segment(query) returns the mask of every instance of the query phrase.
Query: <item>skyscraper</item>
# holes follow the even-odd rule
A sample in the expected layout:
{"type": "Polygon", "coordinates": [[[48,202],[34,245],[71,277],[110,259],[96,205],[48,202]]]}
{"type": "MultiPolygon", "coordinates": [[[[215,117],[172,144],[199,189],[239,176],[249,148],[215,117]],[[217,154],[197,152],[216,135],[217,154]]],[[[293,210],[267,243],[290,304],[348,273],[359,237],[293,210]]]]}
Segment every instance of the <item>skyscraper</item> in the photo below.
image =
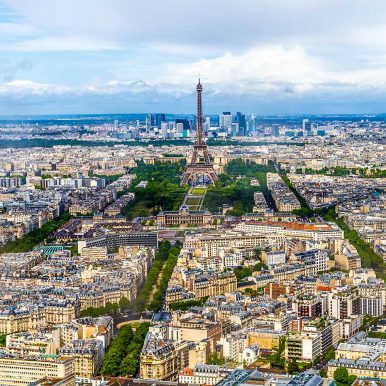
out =
{"type": "Polygon", "coordinates": [[[181,123],[183,126],[183,130],[184,130],[188,131],[190,128],[190,123],[188,119],[182,119],[178,118],[175,120],[176,124],[177,124],[181,123]]]}
{"type": "Polygon", "coordinates": [[[208,134],[210,127],[210,117],[206,117],[204,125],[204,131],[206,135],[208,134]]]}
{"type": "Polygon", "coordinates": [[[161,122],[165,122],[166,121],[165,114],[163,113],[159,113],[155,114],[155,126],[159,127],[161,126],[161,122]]]}
{"type": "Polygon", "coordinates": [[[174,121],[176,122],[176,126],[180,124],[182,124],[182,134],[183,138],[187,138],[189,136],[190,132],[190,123],[188,119],[184,119],[178,118],[174,121]]]}
{"type": "Polygon", "coordinates": [[[219,125],[220,129],[229,133],[230,133],[232,125],[232,117],[231,112],[223,112],[223,114],[219,115],[219,125]]]}
{"type": "Polygon", "coordinates": [[[183,123],[176,123],[176,133],[179,134],[177,135],[181,137],[183,136],[183,132],[184,128],[183,123]]]}
{"type": "Polygon", "coordinates": [[[253,134],[256,130],[256,119],[253,113],[252,113],[248,121],[247,122],[247,133],[245,134],[253,134]]]}
{"type": "Polygon", "coordinates": [[[152,122],[152,116],[151,114],[147,114],[146,119],[146,132],[149,132],[151,128],[152,122]]]}
{"type": "Polygon", "coordinates": [[[272,124],[272,136],[279,137],[277,136],[281,136],[280,135],[279,125],[278,124],[274,124],[273,126],[272,124]]]}
{"type": "Polygon", "coordinates": [[[231,129],[230,131],[230,135],[233,137],[238,135],[239,128],[239,124],[237,123],[232,123],[231,129]]]}
{"type": "Polygon", "coordinates": [[[162,137],[162,138],[166,139],[167,138],[168,130],[168,126],[166,122],[161,122],[160,127],[160,133],[162,137]]]}
{"type": "Polygon", "coordinates": [[[238,124],[238,136],[245,136],[246,134],[246,119],[245,114],[240,113],[242,112],[237,112],[236,115],[236,121],[238,124]]]}
{"type": "Polygon", "coordinates": [[[305,134],[310,135],[311,135],[312,131],[312,123],[308,120],[310,119],[303,119],[302,123],[302,127],[305,134]]]}

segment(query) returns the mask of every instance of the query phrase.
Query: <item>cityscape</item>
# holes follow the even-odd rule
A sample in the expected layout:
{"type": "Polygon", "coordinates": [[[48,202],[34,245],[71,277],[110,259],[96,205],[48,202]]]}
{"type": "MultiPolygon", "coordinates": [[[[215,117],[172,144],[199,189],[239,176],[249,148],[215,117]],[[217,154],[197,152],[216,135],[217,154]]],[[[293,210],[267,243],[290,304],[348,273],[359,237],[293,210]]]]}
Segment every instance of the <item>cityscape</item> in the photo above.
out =
{"type": "MultiPolygon", "coordinates": [[[[315,107],[308,107],[307,96],[286,90],[296,101],[288,103],[280,93],[271,102],[271,87],[259,80],[253,93],[241,91],[255,67],[240,67],[240,74],[230,64],[234,55],[225,51],[226,63],[208,55],[212,37],[219,46],[230,31],[211,31],[202,25],[205,42],[200,40],[200,27],[191,23],[200,54],[193,50],[198,65],[185,73],[183,61],[173,67],[180,89],[167,76],[153,88],[141,81],[129,82],[131,89],[95,91],[99,86],[87,86],[88,93],[72,87],[78,75],[68,78],[74,62],[79,63],[79,76],[87,76],[84,67],[96,72],[91,80],[103,79],[104,55],[124,65],[127,58],[116,53],[130,49],[112,44],[121,35],[133,44],[132,73],[136,72],[147,56],[160,55],[160,67],[168,68],[162,57],[193,46],[185,25],[176,19],[170,30],[180,31],[184,44],[162,27],[150,26],[154,14],[163,10],[154,0],[141,3],[116,0],[78,4],[60,1],[22,1],[17,5],[0,1],[0,31],[4,30],[4,43],[0,41],[0,155],[0,386],[174,386],[197,385],[226,386],[386,386],[386,108],[371,100],[376,95],[382,102],[385,78],[378,78],[360,105],[357,93],[366,80],[344,81],[351,98],[338,93],[331,79],[315,76],[319,88],[332,87],[324,104],[315,96],[315,107]],[[39,55],[42,67],[50,56],[53,65],[37,72],[26,63],[16,68],[10,64],[20,52],[27,58],[39,55]],[[18,80],[21,72],[42,78],[61,75],[68,86],[18,80]],[[133,11],[147,10],[149,38],[135,22],[133,11]],[[73,10],[83,16],[85,9],[91,14],[78,25],[73,10]],[[125,101],[137,100],[121,109],[121,92],[129,94],[125,101]],[[215,61],[219,75],[212,71],[210,61],[215,61]],[[235,88],[224,92],[228,80],[235,88]],[[224,73],[232,79],[219,80],[224,73]],[[165,94],[155,90],[165,86],[165,94]],[[286,103],[296,109],[287,111],[286,103]]],[[[273,18],[272,38],[277,33],[275,24],[289,8],[260,1],[223,4],[209,0],[205,16],[191,4],[167,0],[164,7],[175,16],[185,14],[201,23],[215,14],[228,21],[228,12],[239,10],[246,21],[249,12],[273,18]]],[[[266,65],[294,82],[299,70],[309,77],[316,67],[296,47],[296,69],[288,70],[291,60],[279,58],[280,68],[267,57],[266,65]]],[[[331,42],[324,24],[326,6],[299,1],[312,20],[319,11],[320,28],[305,21],[303,26],[314,42],[331,42]],[[310,32],[321,29],[318,39],[310,32]]],[[[285,20],[289,41],[307,42],[291,30],[294,20],[285,20]]],[[[236,39],[241,45],[244,29],[255,33],[255,24],[241,27],[236,39]]],[[[376,22],[386,9],[381,2],[370,20],[376,22]]],[[[146,71],[157,74],[157,62],[144,65],[146,71]]],[[[334,45],[354,45],[338,38],[334,45]]],[[[356,43],[371,47],[368,39],[356,43]]],[[[297,1],[288,1],[299,12],[297,1]]],[[[356,12],[344,9],[354,19],[356,12]]],[[[269,57],[269,48],[261,48],[269,57]]]]}

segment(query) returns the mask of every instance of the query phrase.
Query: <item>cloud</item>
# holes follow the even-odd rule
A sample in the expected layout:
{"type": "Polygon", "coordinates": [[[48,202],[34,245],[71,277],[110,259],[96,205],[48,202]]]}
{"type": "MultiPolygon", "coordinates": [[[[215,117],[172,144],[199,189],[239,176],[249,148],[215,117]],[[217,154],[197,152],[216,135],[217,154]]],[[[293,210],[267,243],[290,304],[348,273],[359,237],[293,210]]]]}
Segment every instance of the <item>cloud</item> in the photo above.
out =
{"type": "Polygon", "coordinates": [[[27,94],[34,95],[53,94],[57,93],[61,94],[70,91],[70,87],[47,84],[42,84],[34,82],[27,80],[14,80],[0,85],[0,94],[11,95],[16,95],[20,94],[23,95],[27,94]]]}
{"type": "MultiPolygon", "coordinates": [[[[165,111],[171,113],[192,113],[195,109],[195,84],[181,86],[175,83],[151,84],[144,81],[124,82],[116,80],[97,85],[77,86],[38,83],[25,80],[18,80],[0,84],[0,115],[17,114],[70,113],[117,113],[165,111]]],[[[305,82],[292,83],[278,80],[268,79],[251,85],[223,87],[223,83],[204,83],[204,111],[209,114],[228,110],[254,112],[260,114],[330,113],[348,113],[353,112],[372,113],[381,112],[386,102],[386,91],[369,85],[359,87],[355,84],[330,82],[309,83],[305,82]]]]}
{"type": "Polygon", "coordinates": [[[0,58],[0,77],[4,82],[8,82],[13,80],[16,75],[21,72],[25,72],[31,70],[33,66],[32,62],[29,60],[22,60],[16,63],[12,63],[11,61],[4,58],[0,58]]]}
{"type": "MultiPolygon", "coordinates": [[[[165,50],[173,50],[176,45],[184,48],[199,47],[204,51],[218,52],[227,48],[232,51],[236,49],[245,49],[250,46],[264,44],[297,44],[318,49],[316,43],[322,42],[323,46],[341,44],[358,46],[370,42],[382,45],[384,40],[382,35],[376,33],[378,25],[383,28],[386,15],[386,8],[382,0],[374,0],[370,3],[366,0],[342,0],[338,2],[331,0],[291,0],[287,1],[275,0],[207,0],[204,6],[198,6],[196,0],[129,0],[8,0],[4,2],[12,16],[12,21],[19,36],[24,36],[23,43],[18,47],[22,50],[29,41],[35,42],[35,49],[46,50],[63,50],[63,44],[55,44],[56,39],[59,43],[63,38],[77,50],[81,42],[85,49],[98,49],[98,41],[110,42],[112,47],[127,49],[131,47],[155,46],[162,45],[165,50]]],[[[105,44],[101,44],[100,49],[104,49],[105,44]]],[[[64,50],[71,48],[66,44],[64,50]]],[[[6,28],[10,28],[8,19],[6,28]]]]}
{"type": "Polygon", "coordinates": [[[186,64],[182,66],[178,64],[169,64],[165,66],[164,71],[166,79],[175,84],[181,84],[185,83],[187,79],[196,79],[200,73],[210,84],[216,84],[228,88],[231,84],[234,90],[241,90],[246,87],[250,89],[256,87],[261,88],[262,84],[270,84],[278,82],[300,83],[309,82],[325,82],[330,77],[322,67],[322,63],[318,59],[310,57],[303,48],[298,46],[286,49],[280,46],[269,46],[267,47],[256,47],[239,54],[235,54],[228,52],[218,57],[211,59],[202,59],[195,62],[186,64]]]}
{"type": "Polygon", "coordinates": [[[65,0],[0,0],[0,52],[0,96],[2,103],[0,112],[17,111],[22,113],[26,105],[36,107],[36,111],[82,109],[94,112],[110,110],[143,111],[163,109],[176,112],[180,109],[187,112],[194,110],[194,87],[199,73],[203,79],[208,111],[235,109],[275,112],[339,109],[383,109],[386,68],[385,26],[386,8],[383,0],[342,0],[338,2],[334,0],[209,0],[199,6],[196,0],[65,0]]]}

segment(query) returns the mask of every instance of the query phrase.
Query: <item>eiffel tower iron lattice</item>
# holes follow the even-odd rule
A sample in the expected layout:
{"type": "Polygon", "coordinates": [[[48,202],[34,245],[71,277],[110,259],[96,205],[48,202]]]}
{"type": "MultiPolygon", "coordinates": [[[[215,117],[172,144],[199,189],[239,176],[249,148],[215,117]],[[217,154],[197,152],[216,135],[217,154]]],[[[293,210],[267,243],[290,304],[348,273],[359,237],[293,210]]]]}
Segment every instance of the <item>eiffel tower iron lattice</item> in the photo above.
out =
{"type": "Polygon", "coordinates": [[[204,139],[202,105],[202,86],[199,79],[196,89],[197,91],[197,129],[195,141],[193,148],[193,154],[190,163],[185,168],[184,174],[180,185],[189,184],[194,185],[198,183],[214,183],[218,178],[217,174],[214,169],[213,164],[210,159],[207,145],[204,139]]]}

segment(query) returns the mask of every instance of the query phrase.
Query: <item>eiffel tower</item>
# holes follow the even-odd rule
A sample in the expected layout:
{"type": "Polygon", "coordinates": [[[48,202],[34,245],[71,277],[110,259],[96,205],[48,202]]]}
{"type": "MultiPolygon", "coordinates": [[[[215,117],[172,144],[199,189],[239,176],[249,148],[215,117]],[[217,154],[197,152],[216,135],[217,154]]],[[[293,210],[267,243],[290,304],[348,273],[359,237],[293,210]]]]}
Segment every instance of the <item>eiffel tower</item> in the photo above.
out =
{"type": "Polygon", "coordinates": [[[196,89],[197,91],[197,129],[195,141],[193,148],[193,154],[190,163],[185,168],[184,174],[180,185],[188,184],[195,185],[200,183],[205,184],[213,183],[218,179],[209,155],[207,145],[204,139],[203,126],[202,101],[202,86],[199,79],[196,89]]]}

